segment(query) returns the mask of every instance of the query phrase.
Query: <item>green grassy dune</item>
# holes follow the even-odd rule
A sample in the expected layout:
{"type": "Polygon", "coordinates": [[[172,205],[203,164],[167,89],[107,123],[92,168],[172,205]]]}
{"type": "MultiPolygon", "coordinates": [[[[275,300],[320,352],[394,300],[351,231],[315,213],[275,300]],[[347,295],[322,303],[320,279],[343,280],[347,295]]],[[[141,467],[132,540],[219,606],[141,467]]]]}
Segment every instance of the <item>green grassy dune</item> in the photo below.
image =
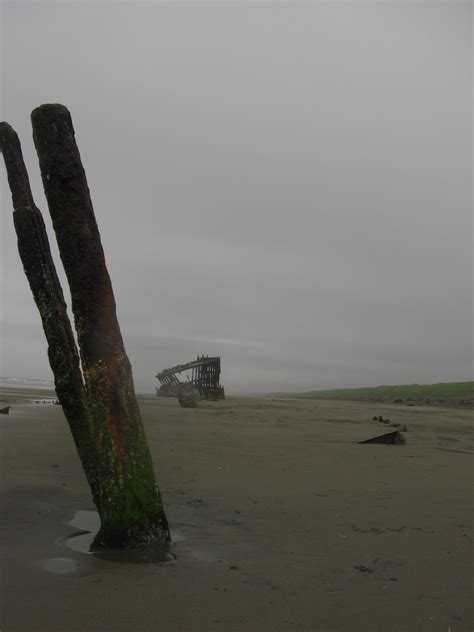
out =
{"type": "Polygon", "coordinates": [[[278,396],[285,396],[294,398],[323,399],[369,400],[376,399],[384,400],[413,398],[414,399],[432,398],[447,399],[470,399],[474,397],[474,381],[465,382],[430,384],[419,385],[419,384],[388,386],[383,386],[360,388],[351,388],[309,391],[298,393],[279,393],[278,396]]]}

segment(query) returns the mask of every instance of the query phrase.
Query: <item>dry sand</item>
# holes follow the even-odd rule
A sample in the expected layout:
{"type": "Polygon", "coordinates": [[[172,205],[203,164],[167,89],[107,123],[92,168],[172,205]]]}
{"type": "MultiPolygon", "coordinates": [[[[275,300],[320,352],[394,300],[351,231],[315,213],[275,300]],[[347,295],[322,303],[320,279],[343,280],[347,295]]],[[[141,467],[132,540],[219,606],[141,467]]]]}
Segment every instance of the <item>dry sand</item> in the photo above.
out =
{"type": "Polygon", "coordinates": [[[472,484],[474,443],[471,411],[362,403],[231,398],[219,403],[202,403],[198,409],[180,409],[175,399],[140,398],[142,412],[175,542],[172,548],[175,559],[162,565],[105,560],[69,549],[64,539],[78,532],[70,523],[76,511],[94,509],[60,406],[26,402],[40,393],[2,391],[0,399],[13,405],[9,416],[1,416],[2,603],[1,632],[46,632],[303,631],[457,632],[473,630],[471,598],[473,582],[472,484]],[[380,413],[408,426],[406,446],[359,445],[355,442],[389,429],[370,418],[380,413]]]}

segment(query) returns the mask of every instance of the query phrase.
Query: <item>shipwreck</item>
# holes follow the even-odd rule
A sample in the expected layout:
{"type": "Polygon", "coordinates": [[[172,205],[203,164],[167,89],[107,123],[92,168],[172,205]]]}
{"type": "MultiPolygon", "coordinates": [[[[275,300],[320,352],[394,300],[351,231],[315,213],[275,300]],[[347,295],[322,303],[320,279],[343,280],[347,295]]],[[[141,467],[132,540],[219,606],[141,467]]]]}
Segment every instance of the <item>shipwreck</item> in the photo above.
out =
{"type": "Polygon", "coordinates": [[[220,357],[198,356],[196,360],[165,369],[159,372],[156,376],[160,384],[156,391],[157,396],[168,397],[177,397],[179,390],[185,387],[196,389],[202,398],[216,400],[225,398],[224,387],[220,385],[220,374],[221,370],[220,361],[220,357]]]}

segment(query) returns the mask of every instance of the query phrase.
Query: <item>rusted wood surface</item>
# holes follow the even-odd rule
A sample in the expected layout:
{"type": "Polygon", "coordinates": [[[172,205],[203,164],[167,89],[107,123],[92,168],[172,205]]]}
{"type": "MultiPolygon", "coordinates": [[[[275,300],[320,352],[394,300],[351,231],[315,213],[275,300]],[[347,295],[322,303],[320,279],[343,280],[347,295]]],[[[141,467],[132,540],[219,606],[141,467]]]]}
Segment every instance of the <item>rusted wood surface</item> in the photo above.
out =
{"type": "MultiPolygon", "coordinates": [[[[114,297],[84,169],[75,140],[74,130],[69,112],[63,105],[47,104],[32,111],[33,136],[38,155],[45,193],[63,264],[71,291],[72,305],[81,352],[81,358],[85,369],[99,360],[107,360],[123,349],[122,339],[116,315],[114,297]]],[[[129,362],[123,357],[122,362],[129,362]]]]}
{"type": "Polygon", "coordinates": [[[33,136],[38,155],[45,193],[63,264],[71,291],[72,305],[89,407],[94,421],[99,460],[101,484],[100,511],[103,515],[99,541],[118,544],[136,540],[169,539],[169,531],[154,473],[135,394],[131,366],[125,351],[116,313],[116,305],[85,173],[80,156],[69,111],[63,105],[45,104],[32,112],[33,136]]]}
{"type": "Polygon", "coordinates": [[[169,539],[169,529],[155,477],[135,394],[131,367],[125,351],[116,314],[115,301],[85,174],[75,140],[70,114],[64,106],[47,104],[32,112],[33,131],[45,191],[62,260],[71,292],[73,312],[81,359],[80,363],[60,284],[56,274],[42,217],[34,203],[18,139],[11,127],[4,124],[0,133],[14,206],[15,227],[18,235],[20,255],[42,320],[49,347],[49,355],[59,397],[76,441],[101,519],[101,529],[96,540],[98,544],[129,546],[169,539]]]}

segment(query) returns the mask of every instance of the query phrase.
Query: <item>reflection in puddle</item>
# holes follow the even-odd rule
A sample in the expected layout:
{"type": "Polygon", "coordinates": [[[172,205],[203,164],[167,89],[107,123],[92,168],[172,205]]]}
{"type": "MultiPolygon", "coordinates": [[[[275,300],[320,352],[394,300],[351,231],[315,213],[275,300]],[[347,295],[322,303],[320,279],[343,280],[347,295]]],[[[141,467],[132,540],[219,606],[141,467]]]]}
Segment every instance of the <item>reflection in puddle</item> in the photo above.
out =
{"type": "Polygon", "coordinates": [[[100,519],[98,513],[93,511],[77,511],[69,524],[81,530],[83,532],[70,536],[64,543],[71,549],[81,553],[92,554],[91,548],[93,540],[100,527],[100,519]]]}
{"type": "Polygon", "coordinates": [[[70,525],[75,527],[93,532],[94,536],[97,533],[100,527],[100,519],[98,513],[94,511],[83,511],[81,510],[76,512],[73,518],[69,523],[70,525]]]}
{"type": "MultiPolygon", "coordinates": [[[[93,511],[77,511],[69,524],[81,530],[62,541],[66,546],[74,551],[111,562],[134,563],[165,563],[173,561],[177,556],[174,551],[177,544],[185,543],[187,539],[183,533],[175,530],[171,531],[172,542],[156,544],[151,547],[136,548],[132,549],[120,548],[92,547],[93,541],[100,528],[100,519],[98,513],[93,511]]],[[[221,561],[213,554],[199,550],[193,550],[185,545],[181,546],[180,556],[191,558],[198,561],[211,563],[221,561]]]]}

